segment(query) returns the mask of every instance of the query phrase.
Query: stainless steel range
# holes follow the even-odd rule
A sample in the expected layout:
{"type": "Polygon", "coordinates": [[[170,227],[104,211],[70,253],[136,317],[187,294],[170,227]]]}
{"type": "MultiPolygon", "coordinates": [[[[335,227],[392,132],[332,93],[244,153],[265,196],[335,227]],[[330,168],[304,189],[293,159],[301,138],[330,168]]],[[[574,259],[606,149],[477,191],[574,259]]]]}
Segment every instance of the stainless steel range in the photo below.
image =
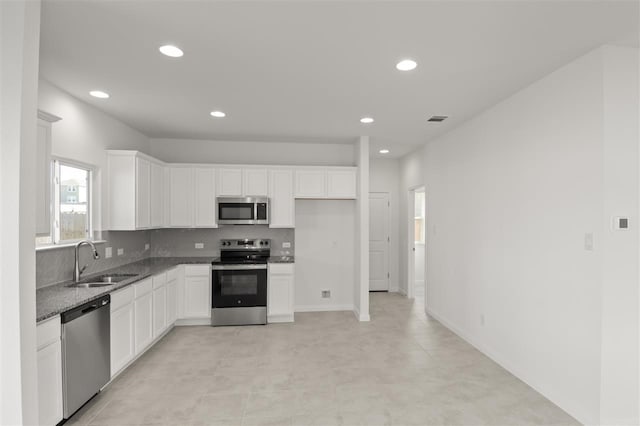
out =
{"type": "Polygon", "coordinates": [[[247,239],[231,240],[225,239],[220,242],[221,257],[212,262],[212,311],[211,320],[213,326],[232,325],[250,325],[267,323],[267,262],[270,255],[271,240],[267,239],[247,239]]]}

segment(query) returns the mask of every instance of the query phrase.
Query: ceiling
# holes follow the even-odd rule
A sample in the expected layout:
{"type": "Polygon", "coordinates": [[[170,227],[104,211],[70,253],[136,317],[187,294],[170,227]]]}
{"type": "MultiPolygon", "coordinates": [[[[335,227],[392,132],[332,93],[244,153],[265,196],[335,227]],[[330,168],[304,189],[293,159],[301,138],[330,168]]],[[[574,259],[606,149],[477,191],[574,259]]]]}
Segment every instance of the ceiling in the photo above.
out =
{"type": "Polygon", "coordinates": [[[401,156],[484,110],[523,87],[586,52],[605,43],[638,45],[638,3],[634,1],[498,1],[237,1],[68,1],[44,0],[42,10],[40,76],[153,138],[171,138],[281,142],[351,143],[360,135],[370,135],[374,149],[389,148],[393,157],[401,156]],[[171,59],[158,53],[159,45],[174,44],[185,50],[182,59],[171,59]],[[406,57],[416,59],[419,68],[409,72],[396,71],[395,64],[406,57]],[[109,92],[111,99],[99,100],[87,95],[93,88],[109,92]],[[426,122],[430,115],[447,115],[451,118],[440,124],[426,122]],[[211,110],[223,110],[228,116],[219,120],[208,115],[211,110]],[[376,118],[373,124],[363,125],[358,120],[366,115],[376,118]]]}

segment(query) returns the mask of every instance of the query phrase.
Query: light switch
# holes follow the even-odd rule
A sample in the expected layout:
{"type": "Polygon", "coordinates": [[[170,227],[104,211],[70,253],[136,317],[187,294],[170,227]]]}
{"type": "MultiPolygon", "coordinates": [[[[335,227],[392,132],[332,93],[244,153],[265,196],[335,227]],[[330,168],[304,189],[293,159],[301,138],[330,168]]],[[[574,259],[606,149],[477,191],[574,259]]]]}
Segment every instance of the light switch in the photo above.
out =
{"type": "Polygon", "coordinates": [[[291,243],[289,242],[283,242],[282,244],[282,248],[291,248],[291,243]]]}
{"type": "Polygon", "coordinates": [[[204,248],[204,244],[202,243],[195,243],[195,249],[202,249],[204,248]]]}
{"type": "Polygon", "coordinates": [[[584,249],[588,251],[593,251],[594,249],[594,237],[593,233],[586,233],[584,237],[584,249]]]}

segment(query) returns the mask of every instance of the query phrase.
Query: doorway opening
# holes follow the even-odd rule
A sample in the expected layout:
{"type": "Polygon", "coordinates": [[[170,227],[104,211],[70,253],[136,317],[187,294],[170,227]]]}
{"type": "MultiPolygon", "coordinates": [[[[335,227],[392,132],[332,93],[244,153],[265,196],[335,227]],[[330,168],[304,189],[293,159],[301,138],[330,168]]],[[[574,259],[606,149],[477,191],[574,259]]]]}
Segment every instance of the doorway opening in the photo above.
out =
{"type": "Polygon", "coordinates": [[[408,243],[408,271],[407,296],[414,299],[419,304],[426,308],[426,297],[427,297],[426,284],[426,195],[424,186],[413,188],[409,192],[408,243]]]}

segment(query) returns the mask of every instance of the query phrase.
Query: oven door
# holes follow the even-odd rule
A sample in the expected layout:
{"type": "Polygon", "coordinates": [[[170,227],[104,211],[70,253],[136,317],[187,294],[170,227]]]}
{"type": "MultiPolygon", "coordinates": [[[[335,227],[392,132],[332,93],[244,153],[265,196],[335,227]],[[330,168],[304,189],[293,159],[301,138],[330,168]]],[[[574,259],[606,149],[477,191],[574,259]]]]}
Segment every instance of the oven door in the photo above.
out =
{"type": "Polygon", "coordinates": [[[247,265],[212,265],[212,308],[245,307],[266,306],[267,300],[267,264],[249,264],[247,265]]]}

